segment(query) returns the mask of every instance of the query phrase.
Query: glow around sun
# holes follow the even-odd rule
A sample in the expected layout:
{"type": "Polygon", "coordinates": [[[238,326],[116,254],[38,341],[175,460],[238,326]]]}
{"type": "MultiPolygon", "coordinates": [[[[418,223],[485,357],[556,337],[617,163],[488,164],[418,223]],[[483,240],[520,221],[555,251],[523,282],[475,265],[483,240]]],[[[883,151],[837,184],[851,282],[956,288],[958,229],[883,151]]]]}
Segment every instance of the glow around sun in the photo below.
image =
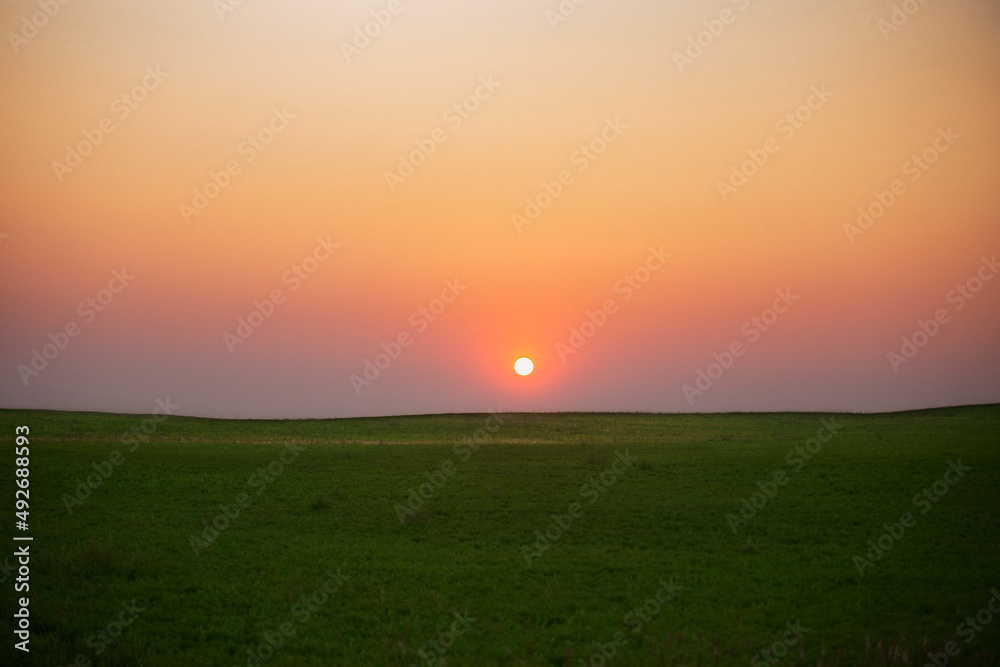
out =
{"type": "Polygon", "coordinates": [[[533,363],[531,359],[527,357],[519,357],[514,364],[514,368],[516,373],[522,376],[528,376],[533,370],[533,363]]]}

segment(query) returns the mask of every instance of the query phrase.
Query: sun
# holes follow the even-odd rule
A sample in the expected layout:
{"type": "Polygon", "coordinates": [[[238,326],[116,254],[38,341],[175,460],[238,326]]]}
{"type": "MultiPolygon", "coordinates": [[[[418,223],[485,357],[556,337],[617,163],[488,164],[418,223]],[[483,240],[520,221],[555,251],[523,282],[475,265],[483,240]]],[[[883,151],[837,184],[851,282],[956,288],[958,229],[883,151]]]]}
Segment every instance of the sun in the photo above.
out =
{"type": "Polygon", "coordinates": [[[514,364],[514,368],[516,373],[522,376],[526,376],[532,373],[533,369],[533,363],[531,359],[527,357],[519,357],[514,364]]]}

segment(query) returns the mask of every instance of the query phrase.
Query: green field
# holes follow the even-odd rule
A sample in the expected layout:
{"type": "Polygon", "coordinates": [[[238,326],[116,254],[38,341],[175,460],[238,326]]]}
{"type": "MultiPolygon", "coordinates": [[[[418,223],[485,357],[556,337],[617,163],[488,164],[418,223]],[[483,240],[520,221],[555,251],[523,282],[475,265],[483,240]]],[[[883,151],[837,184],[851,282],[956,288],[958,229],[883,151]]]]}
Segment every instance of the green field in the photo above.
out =
{"type": "Polygon", "coordinates": [[[999,664],[1000,622],[988,608],[1000,582],[1000,406],[978,406],[881,415],[765,414],[690,415],[552,414],[472,415],[260,422],[10,410],[0,411],[0,428],[6,440],[3,539],[30,534],[30,658],[14,648],[9,629],[17,601],[13,555],[0,556],[6,639],[0,651],[0,664],[78,665],[729,665],[780,664],[922,664],[953,640],[951,664],[999,664]],[[30,529],[22,533],[14,528],[15,426],[30,427],[30,529]]]}

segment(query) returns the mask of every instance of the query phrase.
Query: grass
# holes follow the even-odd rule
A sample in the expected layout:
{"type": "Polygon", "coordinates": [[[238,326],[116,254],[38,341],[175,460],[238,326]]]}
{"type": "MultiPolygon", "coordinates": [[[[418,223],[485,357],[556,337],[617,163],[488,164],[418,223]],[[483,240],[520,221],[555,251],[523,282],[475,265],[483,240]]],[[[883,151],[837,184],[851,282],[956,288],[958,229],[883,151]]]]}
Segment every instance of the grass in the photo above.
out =
{"type": "MultiPolygon", "coordinates": [[[[448,665],[599,665],[613,651],[609,665],[743,665],[782,638],[789,622],[809,629],[788,648],[782,664],[923,665],[951,639],[962,651],[950,664],[999,664],[1000,619],[987,623],[968,644],[958,625],[984,608],[1000,583],[1000,405],[872,415],[768,414],[684,415],[612,414],[507,414],[498,429],[487,415],[255,422],[170,417],[136,443],[121,438],[151,417],[0,409],[0,427],[13,447],[15,425],[31,427],[31,663],[69,665],[82,654],[93,665],[257,665],[248,652],[265,646],[263,665],[423,665],[442,656],[448,665]],[[916,519],[861,576],[853,560],[907,511],[916,519]],[[946,487],[924,514],[913,497],[938,482],[957,459],[971,469],[946,487]],[[797,470],[795,447],[803,447],[831,417],[843,427],[797,470]],[[758,491],[758,481],[774,492],[735,532],[727,519],[758,491]],[[69,511],[65,501],[88,475],[101,484],[69,511]],[[788,476],[785,485],[767,485],[780,470],[788,476]]],[[[12,556],[0,556],[9,609],[14,606],[12,556]]],[[[0,664],[24,663],[9,638],[0,649],[0,664]]],[[[7,456],[0,472],[14,497],[13,456],[7,456]]],[[[9,545],[13,529],[10,515],[3,530],[9,545]]]]}

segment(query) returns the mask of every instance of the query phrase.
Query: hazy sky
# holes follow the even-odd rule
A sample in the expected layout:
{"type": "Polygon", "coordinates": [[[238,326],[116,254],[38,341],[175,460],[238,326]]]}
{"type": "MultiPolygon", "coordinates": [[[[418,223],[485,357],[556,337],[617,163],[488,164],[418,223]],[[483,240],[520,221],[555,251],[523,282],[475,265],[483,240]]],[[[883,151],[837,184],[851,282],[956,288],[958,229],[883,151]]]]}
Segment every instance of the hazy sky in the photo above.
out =
{"type": "Polygon", "coordinates": [[[168,396],[184,415],[302,417],[506,410],[726,411],[733,410],[885,410],[1000,401],[1000,266],[1000,16],[997,1],[719,0],[457,1],[122,0],[14,1],[2,4],[0,62],[0,406],[146,412],[168,396]],[[518,378],[511,367],[522,353],[535,359],[535,374],[518,378]]]}

